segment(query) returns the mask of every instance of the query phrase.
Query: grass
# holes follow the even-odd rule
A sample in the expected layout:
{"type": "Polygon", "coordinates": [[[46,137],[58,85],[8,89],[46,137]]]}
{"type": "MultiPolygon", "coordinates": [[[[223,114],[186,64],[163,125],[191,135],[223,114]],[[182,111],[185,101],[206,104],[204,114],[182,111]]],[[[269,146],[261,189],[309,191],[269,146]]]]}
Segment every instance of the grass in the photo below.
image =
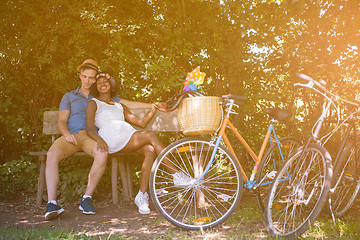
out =
{"type": "Polygon", "coordinates": [[[72,233],[67,232],[64,230],[57,230],[51,231],[47,229],[41,229],[43,230],[35,229],[25,230],[21,230],[14,228],[0,228],[0,239],[4,240],[21,239],[82,239],[80,235],[79,237],[81,238],[76,238],[76,236],[72,233]]]}
{"type": "Polygon", "coordinates": [[[303,235],[312,237],[321,238],[325,237],[329,239],[339,239],[337,238],[346,239],[360,239],[360,218],[349,215],[341,219],[336,219],[335,225],[331,218],[324,214],[324,215],[320,216],[315,223],[308,232],[303,235]]]}
{"type": "MultiPolygon", "coordinates": [[[[147,236],[148,239],[211,239],[267,239],[269,238],[264,227],[254,211],[249,208],[239,209],[225,224],[217,228],[200,231],[184,231],[182,230],[172,231],[170,227],[168,232],[160,237],[158,236],[147,236]]],[[[0,227],[0,240],[30,239],[62,239],[66,240],[85,239],[97,239],[101,240],[110,239],[135,239],[135,237],[128,237],[124,235],[115,234],[111,232],[101,233],[92,233],[88,232],[76,233],[61,229],[52,230],[46,229],[26,229],[8,228],[0,227]]],[[[331,219],[324,216],[319,218],[311,228],[299,239],[359,239],[360,235],[360,219],[356,219],[351,217],[347,217],[343,220],[338,220],[335,228],[331,219]]]]}

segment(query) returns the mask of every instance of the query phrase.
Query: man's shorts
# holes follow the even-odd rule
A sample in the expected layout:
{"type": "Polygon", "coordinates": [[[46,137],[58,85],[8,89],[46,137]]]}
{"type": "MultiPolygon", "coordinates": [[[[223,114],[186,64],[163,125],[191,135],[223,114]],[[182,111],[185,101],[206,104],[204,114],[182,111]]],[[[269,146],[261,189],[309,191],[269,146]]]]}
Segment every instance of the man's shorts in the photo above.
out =
{"type": "Polygon", "coordinates": [[[61,150],[64,154],[64,159],[68,158],[69,157],[75,153],[79,151],[82,151],[91,156],[93,156],[93,148],[97,146],[97,142],[92,139],[87,135],[85,130],[82,130],[78,133],[73,133],[76,139],[77,143],[77,145],[67,142],[64,136],[62,136],[55,141],[50,148],[57,148],[61,150]]]}

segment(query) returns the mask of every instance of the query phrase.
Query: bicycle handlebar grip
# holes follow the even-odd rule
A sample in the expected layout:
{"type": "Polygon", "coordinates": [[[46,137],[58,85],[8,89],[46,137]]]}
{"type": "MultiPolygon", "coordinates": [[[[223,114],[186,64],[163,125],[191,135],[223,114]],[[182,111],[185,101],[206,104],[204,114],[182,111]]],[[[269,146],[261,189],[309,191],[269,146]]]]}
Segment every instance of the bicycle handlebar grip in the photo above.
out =
{"type": "Polygon", "coordinates": [[[296,73],[296,77],[297,75],[298,77],[308,81],[311,82],[309,81],[314,81],[314,79],[304,74],[300,73],[296,73]]]}

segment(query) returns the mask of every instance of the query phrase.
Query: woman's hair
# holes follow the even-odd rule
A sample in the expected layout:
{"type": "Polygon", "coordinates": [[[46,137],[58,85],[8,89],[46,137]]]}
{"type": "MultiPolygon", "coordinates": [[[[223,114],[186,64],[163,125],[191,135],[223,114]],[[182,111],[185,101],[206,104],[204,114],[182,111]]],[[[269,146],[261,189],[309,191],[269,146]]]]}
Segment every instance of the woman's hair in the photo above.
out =
{"type": "MultiPolygon", "coordinates": [[[[116,96],[118,92],[119,88],[119,84],[117,80],[110,75],[111,74],[104,72],[102,72],[96,75],[96,83],[99,79],[104,78],[108,79],[108,80],[110,84],[110,96],[111,98],[116,96]]],[[[95,83],[91,85],[90,90],[90,94],[94,97],[98,97],[99,95],[99,93],[97,89],[97,84],[95,83]]]]}

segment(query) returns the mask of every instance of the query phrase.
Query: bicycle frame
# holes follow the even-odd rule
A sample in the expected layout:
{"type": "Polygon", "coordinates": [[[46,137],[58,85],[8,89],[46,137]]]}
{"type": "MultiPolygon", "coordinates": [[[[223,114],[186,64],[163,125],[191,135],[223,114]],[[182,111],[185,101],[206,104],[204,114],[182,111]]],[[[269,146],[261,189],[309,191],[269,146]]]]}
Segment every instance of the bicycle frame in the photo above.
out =
{"type": "Polygon", "coordinates": [[[300,86],[309,88],[314,90],[324,97],[327,103],[323,110],[321,115],[317,121],[314,132],[309,138],[304,147],[306,149],[310,142],[314,141],[324,146],[331,136],[341,127],[346,123],[350,124],[348,127],[339,149],[336,156],[335,160],[333,162],[334,167],[340,156],[351,133],[351,131],[353,128],[356,137],[356,133],[354,115],[358,113],[357,111],[351,113],[349,117],[345,121],[339,122],[339,120],[335,121],[337,124],[337,126],[330,135],[324,142],[321,142],[320,135],[320,131],[322,127],[325,122],[331,122],[331,120],[327,120],[327,115],[330,111],[331,105],[336,105],[333,101],[334,99],[348,104],[352,108],[356,107],[357,104],[346,100],[330,92],[326,89],[319,83],[310,77],[303,74],[298,74],[299,77],[310,82],[308,84],[304,84],[296,83],[295,86],[300,86]],[[320,90],[315,89],[314,86],[318,86],[320,90]]]}
{"type": "MultiPolygon", "coordinates": [[[[212,164],[221,141],[224,140],[227,147],[233,155],[239,164],[242,175],[245,182],[244,186],[249,189],[255,188],[259,186],[266,185],[272,183],[264,183],[256,184],[254,180],[260,163],[262,159],[265,149],[270,138],[272,133],[273,133],[276,143],[280,149],[280,144],[274,129],[274,124],[275,120],[273,118],[270,123],[261,148],[259,153],[257,156],[255,153],[231,122],[229,116],[231,112],[232,108],[234,104],[234,100],[229,100],[230,102],[229,107],[221,125],[219,130],[211,157],[211,158],[202,175],[196,180],[195,184],[198,184],[205,175],[209,170],[212,164]],[[250,179],[247,177],[245,172],[231,144],[226,135],[225,131],[228,126],[232,132],[233,132],[248,152],[255,160],[255,164],[251,174],[250,179]]],[[[281,156],[284,162],[284,159],[281,150],[280,150],[281,156]]]]}
{"type": "Polygon", "coordinates": [[[345,120],[344,124],[347,123],[349,124],[345,133],[344,137],[342,139],[341,144],[337,153],[335,160],[333,162],[334,167],[337,163],[341,154],[345,147],[346,143],[347,143],[350,136],[352,130],[354,130],[354,135],[356,139],[356,135],[355,120],[353,119],[350,120],[346,121],[345,120]]]}

